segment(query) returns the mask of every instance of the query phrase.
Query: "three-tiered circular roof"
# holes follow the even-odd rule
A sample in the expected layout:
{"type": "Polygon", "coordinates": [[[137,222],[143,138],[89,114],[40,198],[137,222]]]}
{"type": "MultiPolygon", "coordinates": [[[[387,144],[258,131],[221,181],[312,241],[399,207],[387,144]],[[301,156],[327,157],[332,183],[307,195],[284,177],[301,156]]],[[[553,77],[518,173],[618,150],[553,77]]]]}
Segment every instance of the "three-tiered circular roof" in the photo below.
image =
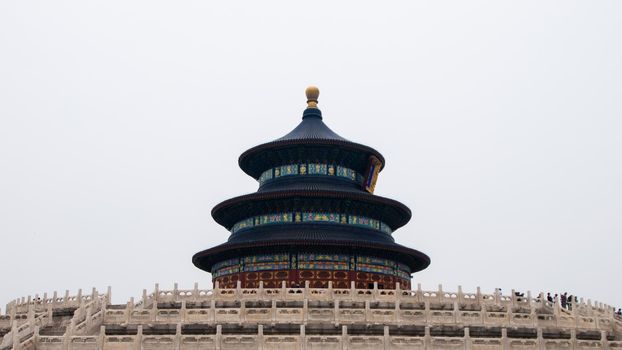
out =
{"type": "Polygon", "coordinates": [[[303,251],[307,249],[319,249],[325,251],[352,251],[395,259],[409,266],[413,273],[426,268],[430,262],[429,257],[421,252],[395,243],[390,233],[408,223],[412,214],[408,207],[395,200],[373,195],[373,184],[369,185],[371,177],[375,177],[384,165],[384,157],[373,148],[349,141],[333,131],[323,122],[321,112],[317,107],[317,97],[319,93],[316,88],[308,88],[307,92],[308,106],[299,125],[286,135],[276,140],[253,147],[239,156],[239,164],[243,171],[261,183],[257,192],[237,197],[224,201],[213,208],[212,215],[217,222],[232,232],[228,242],[195,254],[192,262],[202,270],[210,271],[212,265],[228,258],[238,257],[251,252],[303,251]],[[320,216],[326,220],[313,220],[313,215],[320,216]]]}

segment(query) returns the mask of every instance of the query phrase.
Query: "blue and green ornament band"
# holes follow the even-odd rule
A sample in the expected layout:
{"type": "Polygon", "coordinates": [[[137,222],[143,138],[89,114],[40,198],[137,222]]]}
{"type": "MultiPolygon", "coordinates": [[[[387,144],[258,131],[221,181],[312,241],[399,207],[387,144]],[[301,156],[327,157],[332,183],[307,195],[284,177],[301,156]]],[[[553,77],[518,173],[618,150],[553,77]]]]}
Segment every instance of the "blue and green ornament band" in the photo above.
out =
{"type": "Polygon", "coordinates": [[[233,225],[231,232],[236,233],[243,230],[265,225],[303,223],[328,223],[353,226],[376,230],[387,234],[391,234],[392,230],[388,225],[381,221],[364,216],[326,212],[296,211],[255,216],[239,221],[233,225]]]}
{"type": "Polygon", "coordinates": [[[282,177],[297,176],[315,176],[336,177],[351,180],[359,185],[363,185],[363,176],[352,169],[336,165],[321,163],[300,163],[294,164],[284,165],[265,170],[258,179],[260,186],[271,181],[282,177]]]}
{"type": "Polygon", "coordinates": [[[411,271],[409,267],[401,263],[386,259],[369,256],[359,255],[311,253],[281,253],[279,254],[268,254],[254,255],[222,261],[216,264],[212,268],[212,273],[214,278],[241,272],[251,272],[275,270],[321,270],[344,271],[355,271],[375,273],[394,276],[405,279],[410,279],[411,271]]]}

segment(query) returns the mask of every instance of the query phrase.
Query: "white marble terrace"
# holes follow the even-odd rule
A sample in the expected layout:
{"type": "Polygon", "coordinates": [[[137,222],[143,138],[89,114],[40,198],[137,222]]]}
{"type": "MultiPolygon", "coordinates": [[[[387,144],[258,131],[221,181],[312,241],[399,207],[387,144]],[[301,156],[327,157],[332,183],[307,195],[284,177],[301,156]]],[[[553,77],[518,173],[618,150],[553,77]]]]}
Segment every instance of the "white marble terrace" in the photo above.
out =
{"type": "Polygon", "coordinates": [[[151,294],[144,290],[140,301],[132,299],[125,304],[111,304],[111,290],[101,293],[94,289],[88,294],[78,293],[72,296],[67,293],[22,298],[9,303],[0,319],[0,350],[104,350],[295,349],[453,349],[476,350],[509,349],[622,349],[622,321],[608,305],[582,300],[570,310],[562,309],[557,302],[548,303],[542,294],[535,296],[528,292],[523,296],[482,293],[478,288],[475,293],[445,292],[440,285],[435,291],[416,290],[346,289],[283,288],[231,289],[200,289],[196,283],[193,289],[179,289],[176,283],[172,290],[161,290],[157,284],[151,294]]]}

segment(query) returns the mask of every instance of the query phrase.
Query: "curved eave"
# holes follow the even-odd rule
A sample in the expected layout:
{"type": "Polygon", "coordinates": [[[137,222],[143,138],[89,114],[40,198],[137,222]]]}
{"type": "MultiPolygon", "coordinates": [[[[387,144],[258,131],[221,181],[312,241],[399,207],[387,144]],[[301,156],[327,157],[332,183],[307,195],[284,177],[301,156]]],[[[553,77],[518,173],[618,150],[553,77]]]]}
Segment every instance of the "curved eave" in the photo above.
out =
{"type": "MultiPolygon", "coordinates": [[[[211,214],[215,221],[229,230],[237,222],[250,216],[266,214],[270,214],[273,207],[277,207],[281,203],[298,201],[307,204],[320,201],[330,201],[346,207],[355,207],[359,204],[369,208],[366,213],[376,219],[385,222],[394,231],[408,223],[412,216],[411,210],[406,206],[398,201],[364,192],[325,190],[289,190],[285,191],[258,192],[229,199],[220,203],[213,208],[211,214]]],[[[291,206],[283,204],[280,206],[285,210],[291,210],[291,206]]]]}
{"type": "Polygon", "coordinates": [[[271,167],[280,165],[282,164],[269,164],[269,162],[262,163],[259,159],[266,152],[272,152],[274,153],[292,148],[304,146],[309,146],[333,148],[339,148],[350,152],[365,154],[367,159],[372,155],[380,160],[383,168],[385,164],[385,159],[378,151],[368,146],[348,141],[336,139],[290,139],[286,140],[278,140],[258,145],[244,152],[239,158],[238,162],[240,167],[245,173],[254,178],[258,179],[262,171],[271,167]]]}
{"type": "Polygon", "coordinates": [[[259,242],[227,243],[196,253],[192,259],[193,264],[198,268],[205,271],[210,272],[212,265],[227,258],[243,256],[248,253],[255,253],[263,251],[268,251],[272,252],[278,250],[289,251],[302,248],[333,249],[365,251],[373,254],[385,256],[396,260],[409,266],[413,274],[428,267],[431,261],[429,257],[425,254],[416,250],[397,244],[385,244],[345,241],[326,240],[318,241],[311,241],[281,240],[283,241],[259,242]]]}

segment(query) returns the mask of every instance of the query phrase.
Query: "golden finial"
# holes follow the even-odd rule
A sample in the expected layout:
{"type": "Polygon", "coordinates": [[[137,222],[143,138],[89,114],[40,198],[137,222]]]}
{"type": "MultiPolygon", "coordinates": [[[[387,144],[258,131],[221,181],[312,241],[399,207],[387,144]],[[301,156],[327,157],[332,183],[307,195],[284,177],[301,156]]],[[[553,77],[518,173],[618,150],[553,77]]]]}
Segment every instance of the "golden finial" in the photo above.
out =
{"type": "Polygon", "coordinates": [[[305,91],[307,99],[307,108],[317,108],[319,93],[319,89],[315,86],[308,86],[305,91]]]}

